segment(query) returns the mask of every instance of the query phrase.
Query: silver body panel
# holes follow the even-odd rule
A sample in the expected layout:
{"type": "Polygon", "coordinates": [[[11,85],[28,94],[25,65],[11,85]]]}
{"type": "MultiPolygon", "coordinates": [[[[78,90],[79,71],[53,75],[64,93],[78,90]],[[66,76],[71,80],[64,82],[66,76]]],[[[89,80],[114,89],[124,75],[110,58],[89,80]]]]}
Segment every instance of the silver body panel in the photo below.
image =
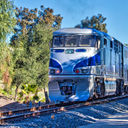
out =
{"type": "MultiPolygon", "coordinates": [[[[116,88],[117,80],[123,80],[125,85],[128,85],[128,48],[123,46],[120,42],[119,45],[117,49],[115,47],[115,39],[111,37],[107,34],[96,30],[94,29],[86,29],[70,28],[68,29],[62,29],[58,30],[53,33],[53,36],[58,36],[65,35],[67,36],[72,34],[75,35],[95,35],[100,37],[100,48],[90,47],[57,47],[51,48],[50,57],[51,58],[57,62],[62,68],[62,72],[58,74],[49,74],[49,96],[51,100],[55,102],[60,101],[84,101],[93,96],[95,87],[95,78],[97,77],[102,78],[104,79],[105,91],[105,95],[112,95],[116,93],[116,88]],[[89,66],[81,67],[80,68],[80,69],[84,69],[88,71],[85,75],[81,73],[77,74],[74,72],[74,68],[78,63],[95,56],[99,53],[100,53],[100,64],[94,64],[89,66]],[[71,95],[65,94],[62,90],[64,86],[71,88],[75,87],[75,93],[69,94],[71,95]],[[75,51],[71,54],[66,53],[66,50],[71,50],[75,51]],[[77,49],[83,49],[87,52],[76,52],[77,49]],[[107,44],[103,43],[105,38],[107,40],[107,44]],[[56,52],[56,50],[63,50],[63,52],[56,52]],[[112,42],[112,47],[111,45],[112,42]]],[[[49,67],[50,71],[54,67],[49,67]]]]}
{"type": "Polygon", "coordinates": [[[93,76],[86,75],[82,76],[75,76],[67,75],[64,75],[60,76],[48,76],[50,77],[49,88],[49,92],[53,92],[51,93],[49,93],[50,100],[53,102],[62,101],[86,101],[90,96],[90,92],[94,91],[93,90],[94,83],[93,76]],[[61,93],[58,81],[66,81],[64,80],[68,81],[75,82],[76,87],[76,91],[74,95],[70,95],[66,96],[65,95],[61,95],[61,93]]]}

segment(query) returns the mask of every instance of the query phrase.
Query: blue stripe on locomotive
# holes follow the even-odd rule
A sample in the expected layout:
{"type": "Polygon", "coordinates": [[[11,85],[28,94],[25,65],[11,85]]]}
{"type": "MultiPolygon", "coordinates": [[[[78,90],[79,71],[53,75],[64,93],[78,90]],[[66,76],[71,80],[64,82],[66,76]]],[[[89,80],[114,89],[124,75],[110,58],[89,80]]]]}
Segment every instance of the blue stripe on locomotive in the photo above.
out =
{"type": "MultiPolygon", "coordinates": [[[[101,65],[101,59],[100,52],[97,53],[97,54],[89,58],[87,58],[76,64],[74,68],[74,72],[77,68],[91,66],[101,65]]],[[[57,68],[61,71],[59,72],[62,72],[62,68],[60,64],[55,60],[51,58],[50,60],[49,67],[57,68]]]]}
{"type": "Polygon", "coordinates": [[[101,65],[101,59],[100,52],[97,53],[97,54],[89,58],[83,60],[77,64],[76,65],[74,68],[74,72],[77,68],[81,67],[83,67],[92,66],[101,65]]]}
{"type": "Polygon", "coordinates": [[[50,67],[57,68],[61,71],[59,72],[62,72],[62,68],[60,64],[55,60],[54,59],[50,59],[49,66],[50,67]]]}

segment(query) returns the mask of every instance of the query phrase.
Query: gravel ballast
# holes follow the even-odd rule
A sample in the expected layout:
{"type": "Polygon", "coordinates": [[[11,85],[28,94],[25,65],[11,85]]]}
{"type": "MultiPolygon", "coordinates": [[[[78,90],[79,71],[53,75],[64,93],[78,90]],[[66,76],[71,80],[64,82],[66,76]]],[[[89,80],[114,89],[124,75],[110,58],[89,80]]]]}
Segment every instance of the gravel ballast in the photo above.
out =
{"type": "Polygon", "coordinates": [[[82,108],[77,108],[63,112],[54,113],[40,116],[36,117],[33,117],[25,119],[19,120],[20,121],[11,122],[5,125],[1,126],[0,127],[1,128],[78,128],[84,126],[84,127],[90,124],[95,123],[95,122],[100,120],[101,119],[106,119],[111,116],[118,114],[124,114],[128,113],[128,98],[124,98],[126,99],[120,99],[122,100],[115,101],[108,103],[98,105],[81,107],[82,108]]]}

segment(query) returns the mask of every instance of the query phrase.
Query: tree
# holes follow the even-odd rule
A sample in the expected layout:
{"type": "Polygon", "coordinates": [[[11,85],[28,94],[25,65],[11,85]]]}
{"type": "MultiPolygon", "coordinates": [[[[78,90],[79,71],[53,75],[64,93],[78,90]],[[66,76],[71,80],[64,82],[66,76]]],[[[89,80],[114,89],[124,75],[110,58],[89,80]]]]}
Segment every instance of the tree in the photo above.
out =
{"type": "Polygon", "coordinates": [[[79,28],[94,28],[103,32],[107,33],[106,24],[107,23],[104,23],[106,19],[106,18],[101,15],[103,14],[99,14],[96,16],[92,16],[90,19],[87,17],[84,19],[80,21],[82,22],[74,27],[79,28]]]}
{"type": "Polygon", "coordinates": [[[126,43],[123,44],[127,47],[128,47],[128,44],[126,43]]]}
{"type": "Polygon", "coordinates": [[[0,42],[4,42],[5,41],[7,36],[9,33],[13,32],[16,21],[14,17],[14,15],[13,2],[9,0],[0,0],[0,42]]]}
{"type": "Polygon", "coordinates": [[[16,8],[16,15],[17,23],[17,27],[15,27],[15,32],[16,34],[12,37],[12,41],[14,44],[14,41],[18,38],[18,34],[23,35],[29,34],[30,31],[31,33],[32,28],[38,24],[40,24],[38,23],[44,24],[50,27],[57,29],[59,28],[61,24],[62,18],[60,15],[55,15],[53,14],[53,10],[49,8],[44,8],[44,7],[42,4],[40,10],[37,9],[37,8],[29,10],[30,9],[26,8],[22,9],[22,7],[20,8],[16,8]]]}
{"type": "Polygon", "coordinates": [[[8,45],[6,42],[6,38],[10,33],[14,32],[14,28],[16,21],[14,17],[14,14],[15,10],[13,8],[13,2],[9,0],[0,0],[0,79],[3,79],[4,83],[8,84],[9,86],[11,83],[11,79],[12,79],[11,77],[13,70],[12,54],[12,50],[8,45]]]}
{"type": "MultiPolygon", "coordinates": [[[[37,93],[39,89],[44,88],[44,90],[48,83],[48,74],[49,58],[49,41],[51,40],[52,36],[52,32],[53,32],[52,28],[49,27],[44,24],[37,24],[33,29],[32,33],[33,41],[28,45],[27,50],[27,54],[28,56],[26,60],[27,64],[26,66],[27,72],[26,83],[33,85],[38,85],[37,91],[35,92],[37,93]]],[[[29,41],[28,43],[30,43],[29,41]]],[[[34,94],[36,95],[38,94],[34,94]]]]}
{"type": "Polygon", "coordinates": [[[37,93],[40,88],[45,88],[46,85],[47,87],[48,79],[48,74],[49,54],[49,43],[52,38],[52,32],[60,27],[61,22],[62,18],[60,15],[54,15],[52,9],[48,8],[45,9],[42,5],[41,10],[33,9],[30,10],[26,8],[22,9],[23,8],[18,9],[17,7],[17,11],[16,15],[17,19],[17,26],[19,26],[15,28],[16,33],[12,38],[11,46],[14,48],[14,62],[15,62],[13,84],[17,85],[16,86],[16,95],[19,86],[25,84],[34,85],[38,85],[38,87],[36,93],[37,93]]]}
{"type": "MultiPolygon", "coordinates": [[[[12,49],[5,43],[1,43],[0,48],[0,63],[1,61],[0,66],[0,79],[2,79],[5,84],[9,86],[11,85],[12,78],[13,72],[13,65],[14,67],[13,63],[14,64],[12,60],[12,49]]],[[[6,85],[5,87],[6,91],[8,88],[6,85]]]]}
{"type": "Polygon", "coordinates": [[[14,51],[13,52],[13,59],[14,65],[13,72],[14,72],[13,76],[12,85],[15,85],[16,86],[15,95],[15,99],[17,98],[17,94],[19,86],[23,84],[24,84],[26,78],[26,74],[27,70],[26,71],[24,66],[26,65],[26,58],[27,56],[25,47],[24,49],[24,44],[27,43],[28,38],[29,37],[20,35],[14,48],[14,45],[13,47],[14,51]]]}

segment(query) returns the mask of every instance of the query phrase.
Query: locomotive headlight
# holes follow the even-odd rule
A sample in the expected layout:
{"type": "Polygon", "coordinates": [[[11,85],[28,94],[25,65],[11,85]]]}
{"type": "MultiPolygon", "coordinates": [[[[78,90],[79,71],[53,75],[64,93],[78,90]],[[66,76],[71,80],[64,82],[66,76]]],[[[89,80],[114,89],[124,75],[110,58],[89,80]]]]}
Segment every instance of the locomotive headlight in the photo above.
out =
{"type": "Polygon", "coordinates": [[[55,71],[55,74],[59,74],[60,72],[59,68],[58,70],[57,68],[55,71]]]}
{"type": "Polygon", "coordinates": [[[51,75],[55,74],[59,74],[60,72],[60,70],[58,69],[49,69],[49,74],[53,74],[51,75]]]}
{"type": "Polygon", "coordinates": [[[81,73],[85,74],[89,74],[90,73],[90,69],[81,69],[81,73]]]}
{"type": "Polygon", "coordinates": [[[55,74],[55,69],[49,69],[49,74],[55,74]]]}
{"type": "Polygon", "coordinates": [[[80,74],[90,74],[90,68],[85,69],[83,68],[79,69],[81,68],[77,69],[76,68],[75,73],[80,74]]]}

